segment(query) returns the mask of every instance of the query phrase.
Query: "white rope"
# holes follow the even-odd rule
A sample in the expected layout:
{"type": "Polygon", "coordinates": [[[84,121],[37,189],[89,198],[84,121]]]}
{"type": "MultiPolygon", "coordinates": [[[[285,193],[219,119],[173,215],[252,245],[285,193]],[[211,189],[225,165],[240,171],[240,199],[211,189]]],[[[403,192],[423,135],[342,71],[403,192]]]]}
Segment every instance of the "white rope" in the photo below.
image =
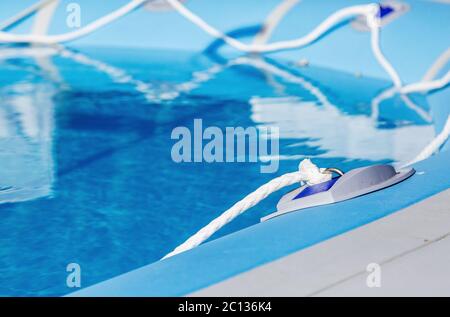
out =
{"type": "MultiPolygon", "coordinates": [[[[232,47],[245,52],[259,53],[276,51],[297,48],[305,46],[313,42],[335,25],[344,20],[356,16],[362,15],[366,16],[371,15],[377,15],[378,10],[378,6],[374,4],[348,7],[337,11],[320,24],[311,32],[307,35],[294,40],[277,42],[265,45],[252,45],[246,44],[226,35],[210,25],[183,5],[177,0],[166,0],[169,4],[183,16],[212,36],[223,40],[232,47]]],[[[51,44],[71,41],[91,33],[125,15],[147,2],[149,0],[133,0],[122,7],[76,31],[65,33],[58,35],[49,35],[45,36],[29,35],[11,34],[4,32],[0,32],[0,42],[11,43],[28,43],[51,44]]]]}
{"type": "MultiPolygon", "coordinates": [[[[177,0],[166,0],[176,11],[210,35],[223,41],[238,50],[249,53],[262,53],[299,48],[303,47],[312,43],[341,21],[357,16],[365,16],[368,25],[371,31],[371,46],[375,57],[379,64],[388,74],[396,88],[400,89],[402,85],[400,78],[398,74],[383,54],[379,45],[379,5],[373,4],[352,6],[341,9],[332,14],[305,36],[292,40],[276,42],[268,44],[246,44],[227,35],[212,26],[188,9],[181,3],[177,0]]],[[[122,7],[76,31],[66,33],[58,35],[18,35],[0,31],[0,42],[9,43],[29,43],[50,44],[61,43],[74,40],[89,34],[127,14],[145,3],[149,0],[133,0],[122,7]]],[[[413,84],[407,86],[404,90],[409,93],[419,91],[421,92],[444,87],[450,82],[450,75],[447,73],[441,80],[429,81],[423,81],[413,84]]],[[[42,3],[37,5],[34,10],[38,9],[42,3]]]]}
{"type": "MultiPolygon", "coordinates": [[[[371,116],[374,120],[378,119],[380,111],[380,104],[384,101],[391,98],[400,92],[396,87],[390,87],[379,94],[372,99],[371,104],[371,116]]],[[[414,103],[408,96],[404,94],[400,94],[400,98],[403,100],[405,105],[412,110],[424,120],[427,122],[431,122],[432,120],[431,115],[419,106],[414,103]]]]}
{"type": "Polygon", "coordinates": [[[298,4],[302,0],[284,0],[272,10],[264,22],[262,30],[254,37],[253,44],[264,44],[268,41],[278,25],[287,13],[298,4]]]}
{"type": "Polygon", "coordinates": [[[379,28],[380,24],[378,14],[378,6],[376,13],[371,13],[373,14],[366,15],[367,23],[371,31],[371,47],[374,54],[376,58],[379,63],[388,74],[393,82],[394,86],[398,88],[402,86],[401,80],[398,74],[383,54],[380,47],[379,28]]]}
{"type": "Polygon", "coordinates": [[[305,182],[310,185],[320,183],[331,179],[331,174],[327,173],[324,173],[324,169],[320,169],[307,158],[300,163],[298,172],[288,173],[274,179],[263,185],[240,201],[235,204],[230,208],[199,231],[163,258],[164,259],[191,249],[199,245],[210,237],[225,225],[247,210],[254,206],[272,193],[284,187],[292,185],[296,183],[305,182]]]}
{"type": "Polygon", "coordinates": [[[331,15],[305,36],[292,40],[276,42],[268,44],[247,44],[225,34],[204,21],[204,20],[188,9],[177,0],[167,0],[179,13],[211,36],[222,40],[231,46],[238,50],[250,53],[264,53],[297,48],[303,47],[312,43],[334,26],[344,20],[355,16],[375,14],[378,12],[378,6],[373,4],[347,7],[339,10],[331,15]]]}
{"type": "Polygon", "coordinates": [[[401,86],[401,82],[398,75],[382,53],[379,44],[379,28],[378,17],[379,7],[375,4],[352,6],[338,10],[327,18],[309,33],[302,37],[293,40],[276,42],[267,44],[247,44],[239,41],[223,33],[210,25],[198,16],[189,10],[177,0],[167,0],[179,13],[204,31],[212,36],[222,40],[229,45],[241,51],[249,53],[265,53],[304,47],[312,43],[338,23],[349,18],[362,15],[366,16],[368,24],[371,30],[371,44],[375,57],[379,63],[385,70],[391,78],[395,86],[401,86]]]}
{"type": "Polygon", "coordinates": [[[426,92],[443,88],[450,83],[450,71],[446,73],[443,77],[433,80],[439,72],[446,64],[450,59],[450,47],[445,52],[441,54],[427,71],[423,77],[422,81],[400,87],[391,87],[383,91],[374,98],[373,98],[371,103],[372,111],[372,118],[378,118],[380,105],[384,100],[392,98],[394,95],[399,94],[407,107],[414,111],[427,122],[433,121],[430,115],[420,107],[415,104],[406,94],[417,92],[426,92]]]}
{"type": "Polygon", "coordinates": [[[450,81],[450,71],[448,71],[444,76],[439,79],[438,79],[431,81],[419,82],[411,84],[404,86],[400,89],[400,93],[407,94],[415,92],[425,92],[442,88],[448,85],[450,81]]]}
{"type": "MultiPolygon", "coordinates": [[[[327,181],[331,178],[331,174],[324,173],[324,169],[319,168],[307,158],[300,163],[298,172],[288,173],[274,179],[263,185],[227,210],[204,227],[168,254],[161,259],[165,259],[194,248],[201,244],[224,226],[246,211],[260,202],[271,194],[282,188],[298,183],[304,182],[308,185],[316,184],[327,181]]],[[[403,168],[428,158],[438,151],[441,146],[448,140],[450,133],[450,114],[443,129],[439,135],[412,160],[399,168],[403,168]]]]}
{"type": "Polygon", "coordinates": [[[23,10],[14,16],[5,21],[1,23],[0,24],[0,31],[8,28],[19,22],[24,19],[33,14],[37,11],[43,8],[56,0],[42,0],[38,2],[23,10]]]}
{"type": "Polygon", "coordinates": [[[450,60],[450,47],[449,47],[438,57],[432,65],[427,71],[423,77],[423,81],[429,81],[433,79],[437,76],[439,72],[450,60]]]}
{"type": "MultiPolygon", "coordinates": [[[[229,45],[240,51],[251,53],[265,53],[304,47],[312,43],[334,26],[340,22],[346,19],[357,16],[365,16],[368,26],[371,31],[371,47],[375,57],[379,64],[387,73],[397,89],[401,89],[402,85],[400,77],[394,68],[387,59],[382,52],[379,43],[379,30],[380,26],[378,13],[380,7],[376,4],[371,4],[347,7],[337,11],[331,15],[321,23],[307,35],[293,40],[276,42],[268,44],[258,44],[260,43],[247,44],[239,41],[223,33],[209,24],[187,8],[177,0],[167,0],[179,13],[211,36],[222,40],[229,45]]],[[[407,86],[402,93],[421,92],[441,88],[447,85],[450,81],[450,76],[445,76],[439,80],[431,81],[425,80],[407,86]]]]}
{"type": "Polygon", "coordinates": [[[111,23],[129,13],[144,4],[147,0],[133,0],[116,10],[75,31],[70,32],[57,35],[32,35],[12,34],[0,31],[0,42],[9,43],[17,43],[50,44],[64,43],[65,42],[72,41],[87,35],[111,23]]]}
{"type": "Polygon", "coordinates": [[[428,158],[438,151],[444,144],[448,139],[450,134],[450,115],[449,115],[443,129],[414,159],[402,165],[401,168],[406,167],[428,158]]]}

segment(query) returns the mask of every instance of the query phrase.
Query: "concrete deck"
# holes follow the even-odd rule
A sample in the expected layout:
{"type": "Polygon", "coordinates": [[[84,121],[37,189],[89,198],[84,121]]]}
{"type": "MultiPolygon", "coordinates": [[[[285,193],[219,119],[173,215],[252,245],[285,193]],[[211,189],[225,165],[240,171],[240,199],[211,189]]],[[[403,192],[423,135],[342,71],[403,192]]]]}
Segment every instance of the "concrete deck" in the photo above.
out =
{"type": "Polygon", "coordinates": [[[366,225],[287,256],[191,294],[190,296],[450,296],[450,189],[438,194],[393,214],[366,225]],[[368,263],[376,263],[380,265],[381,287],[368,287],[366,281],[370,273],[366,270],[368,263]]]}

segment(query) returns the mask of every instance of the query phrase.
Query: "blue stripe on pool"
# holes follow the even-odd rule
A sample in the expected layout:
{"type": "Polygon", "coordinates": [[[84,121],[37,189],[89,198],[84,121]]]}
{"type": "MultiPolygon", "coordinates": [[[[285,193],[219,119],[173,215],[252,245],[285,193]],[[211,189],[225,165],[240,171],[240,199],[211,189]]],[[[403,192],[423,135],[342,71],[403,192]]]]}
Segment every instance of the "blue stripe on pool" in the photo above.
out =
{"type": "Polygon", "coordinates": [[[294,200],[297,199],[308,196],[318,193],[326,191],[332,187],[336,182],[339,178],[337,177],[328,181],[314,185],[309,186],[302,190],[298,195],[294,197],[294,200]]]}

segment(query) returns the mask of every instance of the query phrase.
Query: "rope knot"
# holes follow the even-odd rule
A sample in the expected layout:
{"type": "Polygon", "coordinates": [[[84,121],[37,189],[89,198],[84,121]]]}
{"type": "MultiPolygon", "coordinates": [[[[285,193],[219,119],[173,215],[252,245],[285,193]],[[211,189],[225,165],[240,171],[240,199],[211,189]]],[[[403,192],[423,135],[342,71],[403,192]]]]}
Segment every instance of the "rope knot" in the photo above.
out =
{"type": "Polygon", "coordinates": [[[325,169],[317,167],[310,159],[305,159],[300,162],[299,167],[299,172],[302,176],[303,180],[304,178],[307,185],[312,185],[328,181],[332,178],[332,174],[330,173],[324,173],[325,169]]]}

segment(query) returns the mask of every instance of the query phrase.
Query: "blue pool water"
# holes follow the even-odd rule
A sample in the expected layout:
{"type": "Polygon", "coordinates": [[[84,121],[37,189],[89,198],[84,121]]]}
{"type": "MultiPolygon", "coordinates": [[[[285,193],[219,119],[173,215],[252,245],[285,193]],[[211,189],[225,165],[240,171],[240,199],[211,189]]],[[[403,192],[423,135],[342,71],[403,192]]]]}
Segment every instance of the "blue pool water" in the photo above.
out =
{"type": "MultiPolygon", "coordinates": [[[[283,61],[257,60],[259,68],[250,62],[234,63],[214,57],[182,52],[83,48],[81,52],[69,51],[60,53],[39,49],[0,47],[0,247],[0,295],[14,296],[61,295],[74,291],[66,286],[66,265],[77,262],[82,268],[82,287],[88,286],[152,262],[156,261],[246,194],[276,176],[295,170],[301,158],[310,157],[320,166],[334,166],[345,170],[369,164],[406,160],[418,152],[435,134],[426,99],[417,96],[408,101],[395,97],[374,108],[373,99],[389,86],[388,82],[353,74],[345,74],[314,67],[300,67],[283,61]],[[260,174],[261,162],[223,163],[175,163],[171,157],[173,129],[182,125],[192,130],[196,118],[203,119],[203,126],[232,127],[257,127],[274,126],[280,128],[280,153],[270,158],[279,160],[279,170],[273,174],[260,174]]],[[[221,230],[215,238],[257,223],[261,217],[271,212],[282,193],[274,195],[221,230]]]]}

